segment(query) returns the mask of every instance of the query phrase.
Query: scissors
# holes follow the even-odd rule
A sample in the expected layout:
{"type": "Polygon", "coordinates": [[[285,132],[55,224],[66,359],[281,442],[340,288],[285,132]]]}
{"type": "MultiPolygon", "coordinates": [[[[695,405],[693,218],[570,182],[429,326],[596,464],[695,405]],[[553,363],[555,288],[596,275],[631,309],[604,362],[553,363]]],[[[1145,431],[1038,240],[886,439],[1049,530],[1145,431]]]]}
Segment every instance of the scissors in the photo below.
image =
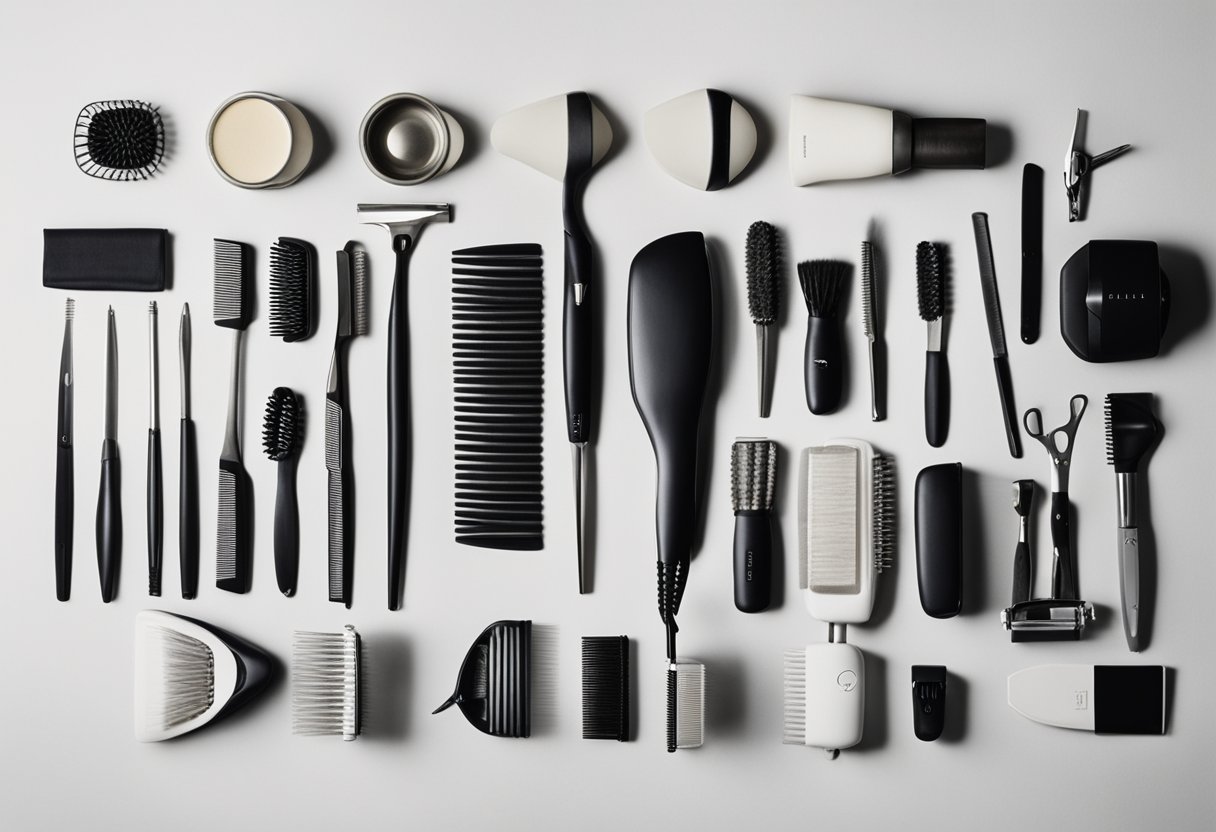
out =
{"type": "Polygon", "coordinates": [[[1077,394],[1070,401],[1071,416],[1066,424],[1048,432],[1044,432],[1041,412],[1037,407],[1025,411],[1023,423],[1028,436],[1039,441],[1046,449],[1052,460],[1051,483],[1051,526],[1053,553],[1052,598],[1079,601],[1075,564],[1070,543],[1070,504],[1068,494],[1069,473],[1076,432],[1088,403],[1087,396],[1077,394]]]}

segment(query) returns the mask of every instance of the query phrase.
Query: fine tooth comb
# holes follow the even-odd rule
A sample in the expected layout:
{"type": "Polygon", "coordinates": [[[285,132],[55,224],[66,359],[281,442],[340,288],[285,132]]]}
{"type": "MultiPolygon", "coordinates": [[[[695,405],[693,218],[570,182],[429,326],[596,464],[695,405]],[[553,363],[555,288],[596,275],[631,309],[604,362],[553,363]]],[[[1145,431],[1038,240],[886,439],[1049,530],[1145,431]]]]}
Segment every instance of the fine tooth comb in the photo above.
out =
{"type": "Polygon", "coordinates": [[[703,663],[686,660],[669,660],[667,679],[667,752],[703,746],[704,738],[705,688],[705,667],[703,663]]]}
{"type": "Polygon", "coordinates": [[[495,549],[538,550],[543,547],[542,440],[543,387],[543,263],[540,246],[534,244],[513,244],[464,249],[453,253],[453,364],[455,404],[455,538],[457,543],[495,549]]]}
{"type": "Polygon", "coordinates": [[[337,252],[337,292],[338,306],[337,327],[326,392],[325,456],[328,484],[328,596],[330,601],[342,603],[349,609],[352,603],[354,506],[352,498],[353,476],[351,449],[351,422],[346,368],[348,345],[354,337],[366,335],[368,330],[368,260],[366,251],[353,241],[337,252]]]}
{"type": "Polygon", "coordinates": [[[219,589],[240,593],[249,591],[251,576],[250,554],[251,484],[242,462],[239,423],[240,412],[241,340],[252,316],[253,275],[252,252],[247,244],[217,238],[214,242],[214,321],[218,326],[233,329],[227,425],[220,461],[217,536],[216,584],[219,589]]]}
{"type": "Polygon", "coordinates": [[[582,638],[582,735],[584,739],[628,741],[630,729],[630,650],[628,636],[590,636],[582,638]]]}
{"type": "Polygon", "coordinates": [[[112,100],[91,103],[82,109],[77,118],[74,141],[75,160],[80,170],[90,176],[112,181],[132,181],[148,179],[156,172],[163,158],[165,146],[165,129],[158,108],[139,100],[112,100]]]}
{"type": "Polygon", "coordinates": [[[894,480],[891,460],[863,440],[841,439],[802,450],[799,485],[799,547],[800,587],[806,591],[806,604],[814,618],[833,624],[865,623],[873,611],[878,574],[891,566],[894,546],[894,480]]]}
{"type": "Polygon", "coordinates": [[[270,252],[269,324],[271,337],[280,337],[288,343],[307,339],[313,334],[315,319],[313,299],[316,284],[317,262],[316,249],[309,243],[298,238],[282,237],[272,244],[270,252]]]}
{"type": "Polygon", "coordinates": [[[353,741],[360,735],[362,722],[361,669],[361,638],[353,626],[346,624],[340,633],[295,631],[293,643],[291,682],[292,732],[297,735],[328,736],[341,736],[344,741],[353,741]]]}
{"type": "Polygon", "coordinates": [[[484,733],[495,736],[521,738],[531,736],[532,621],[528,620],[497,621],[485,629],[469,649],[462,664],[454,693],[432,713],[439,713],[456,704],[469,723],[484,733]]]}
{"type": "Polygon", "coordinates": [[[145,610],[137,614],[135,633],[135,733],[137,741],[150,742],[165,740],[196,730],[240,708],[264,689],[272,676],[271,658],[259,648],[232,634],[204,622],[159,611],[145,610]]]}
{"type": "Polygon", "coordinates": [[[948,434],[950,390],[948,368],[944,346],[943,320],[946,312],[946,290],[944,252],[939,244],[923,241],[918,244],[916,254],[918,307],[920,318],[927,323],[927,337],[925,391],[925,426],[927,442],[933,447],[942,447],[948,434]]]}
{"type": "Polygon", "coordinates": [[[763,419],[769,416],[771,405],[771,387],[772,361],[769,342],[769,330],[776,325],[780,307],[782,259],[778,230],[768,222],[756,221],[748,229],[746,243],[746,277],[749,314],[756,327],[757,349],[757,370],[759,405],[759,414],[763,419]]]}

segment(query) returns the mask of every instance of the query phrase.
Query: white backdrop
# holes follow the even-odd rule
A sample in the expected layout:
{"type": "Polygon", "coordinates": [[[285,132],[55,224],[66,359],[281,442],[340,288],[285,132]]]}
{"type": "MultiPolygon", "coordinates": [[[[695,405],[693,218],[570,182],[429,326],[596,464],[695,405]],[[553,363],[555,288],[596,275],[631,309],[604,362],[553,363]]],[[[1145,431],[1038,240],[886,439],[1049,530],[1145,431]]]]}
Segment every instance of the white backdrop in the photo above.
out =
{"type": "MultiPolygon", "coordinates": [[[[10,6],[0,33],[0,73],[8,106],[1,224],[8,277],[3,331],[9,475],[0,482],[7,546],[0,602],[9,666],[0,689],[0,825],[7,829],[252,827],[585,828],[698,823],[701,828],[817,828],[842,822],[922,828],[1209,828],[1214,812],[1211,630],[1212,388],[1211,272],[1216,18],[1210,3],[449,3],[213,3],[195,6],[129,2],[10,6]],[[624,318],[629,260],[649,240],[690,228],[706,232],[718,272],[721,374],[704,426],[712,432],[705,528],[682,613],[681,651],[708,664],[707,744],[673,756],[663,752],[663,642],[654,603],[653,469],[649,444],[629,394],[624,318]],[[452,543],[449,252],[458,247],[516,240],[542,242],[547,258],[546,550],[525,555],[468,549],[452,543]],[[898,460],[899,565],[883,578],[876,620],[849,633],[866,654],[870,698],[864,744],[835,760],[781,743],[781,651],[827,635],[798,598],[794,460],[799,448],[840,435],[867,438],[898,460]],[[148,606],[195,615],[241,634],[287,662],[292,631],[356,625],[365,638],[372,692],[366,737],[353,744],[291,736],[286,681],[234,718],[173,744],[137,745],[131,727],[133,617],[148,606]],[[560,186],[489,148],[488,129],[499,113],[546,96],[580,88],[595,94],[614,124],[614,151],[590,182],[585,208],[603,268],[603,393],[596,452],[595,592],[576,595],[571,494],[560,382],[560,186]],[[1149,465],[1145,500],[1160,551],[1151,645],[1137,660],[1175,669],[1168,737],[1098,737],[1030,724],[1004,704],[1007,674],[1035,663],[1128,663],[1117,603],[1115,477],[1103,460],[1102,395],[1135,389],[1156,392],[1167,436],[1149,465]],[[161,300],[162,413],[166,434],[166,598],[147,599],[143,518],[147,296],[76,294],[76,563],[71,603],[55,602],[52,559],[55,387],[64,294],[40,288],[42,227],[161,226],[173,232],[174,284],[161,300]],[[1007,599],[1016,526],[1009,481],[1030,476],[1045,485],[1049,464],[1037,444],[1012,461],[1001,429],[969,219],[976,209],[990,213],[1018,410],[1039,405],[1049,426],[1063,423],[1071,394],[1090,396],[1071,475],[1082,595],[1099,605],[1099,623],[1081,644],[1010,646],[997,618],[1007,599]],[[872,221],[886,261],[891,418],[870,423],[857,289],[844,313],[852,369],[845,406],[834,416],[810,417],[800,387],[805,315],[789,272],[772,419],[755,417],[754,341],[744,305],[743,240],[748,223],[763,217],[782,228],[791,260],[855,256],[872,221]],[[984,172],[943,172],[797,189],[789,185],[783,136],[790,92],[899,107],[917,116],[983,116],[1009,135],[1004,161],[984,172]],[[1084,365],[1058,337],[1055,275],[1066,258],[1092,238],[1148,238],[1161,243],[1176,299],[1164,356],[1137,364],[1084,365]],[[354,223],[357,201],[451,201],[456,222],[427,228],[413,261],[410,291],[416,462],[404,611],[384,606],[384,353],[392,261],[385,232],[354,223]],[[214,463],[222,442],[229,335],[209,324],[212,237],[246,240],[258,246],[260,309],[248,344],[244,449],[257,492],[254,591],[239,598],[213,589],[214,463]],[[359,517],[354,609],[325,601],[325,485],[320,411],[334,322],[332,252],[354,237],[373,252],[372,332],[350,350],[359,517]],[[486,623],[510,616],[558,627],[558,694],[551,726],[526,742],[485,738],[453,712],[428,716],[450,691],[466,647],[486,623]],[[202,134],[215,107],[233,92],[268,90],[306,107],[330,149],[303,181],[283,191],[245,192],[226,184],[209,166],[202,134]],[[662,174],[640,139],[642,113],[668,98],[707,85],[738,95],[759,123],[761,149],[744,179],[721,193],[699,193],[662,174]],[[762,433],[783,446],[778,505],[784,548],[784,603],[757,617],[736,613],[731,602],[729,441],[762,433]],[[931,621],[918,606],[913,551],[911,483],[924,465],[961,460],[973,491],[964,615],[931,621]],[[396,90],[428,95],[464,124],[468,153],[452,173],[410,190],[381,183],[361,163],[355,130],[370,104],[396,90]],[[69,150],[73,117],[90,100],[139,97],[160,105],[171,127],[170,158],[151,183],[93,181],[76,171],[69,150]],[[298,598],[277,594],[271,552],[274,468],[259,452],[261,404],[274,385],[294,386],[313,406],[300,468],[303,550],[298,598]],[[119,323],[125,557],[117,602],[100,604],[92,543],[103,380],[104,307],[113,303],[119,323]],[[931,450],[922,437],[923,325],[916,316],[912,252],[922,238],[953,247],[955,312],[947,338],[955,394],[949,442],[931,450]],[[176,318],[183,300],[192,303],[204,553],[200,598],[176,598],[176,318]],[[591,743],[580,740],[579,636],[630,634],[638,650],[635,743],[591,743]],[[267,337],[265,278],[269,242],[283,234],[311,239],[323,255],[319,334],[302,345],[267,337]],[[1017,340],[1021,164],[1029,160],[1046,169],[1043,338],[1031,348],[1017,340]],[[1088,220],[1067,224],[1060,170],[1077,106],[1089,109],[1092,153],[1129,141],[1136,149],[1094,176],[1088,220]],[[909,665],[941,662],[951,669],[948,737],[928,745],[912,736],[909,665]]],[[[1037,592],[1047,593],[1048,517],[1036,514],[1037,592]]]]}

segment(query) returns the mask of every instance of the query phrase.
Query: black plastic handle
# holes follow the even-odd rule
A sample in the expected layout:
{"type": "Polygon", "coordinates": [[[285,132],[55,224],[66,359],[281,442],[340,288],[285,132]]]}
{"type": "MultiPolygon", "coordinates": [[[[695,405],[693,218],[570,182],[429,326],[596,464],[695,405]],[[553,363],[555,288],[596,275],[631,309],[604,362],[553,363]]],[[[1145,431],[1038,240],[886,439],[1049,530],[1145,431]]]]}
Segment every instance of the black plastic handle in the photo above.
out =
{"type": "Polygon", "coordinates": [[[584,443],[590,441],[592,423],[591,416],[591,386],[593,318],[590,303],[590,274],[592,267],[592,246],[580,221],[579,226],[573,229],[567,227],[565,235],[565,262],[566,278],[564,288],[563,334],[564,382],[568,438],[571,443],[584,443]],[[578,290],[583,292],[580,304],[577,294],[578,290]]]}
{"type": "Polygon", "coordinates": [[[402,233],[394,238],[393,243],[396,254],[396,263],[388,329],[388,517],[388,609],[399,610],[402,604],[405,551],[408,534],[408,506],[410,486],[410,450],[408,304],[408,268],[413,240],[402,233]]]}
{"type": "Polygon", "coordinates": [[[925,426],[927,442],[933,447],[941,447],[946,440],[949,423],[950,397],[950,384],[948,368],[945,352],[940,351],[926,351],[925,401],[925,426]]]}
{"type": "Polygon", "coordinates": [[[736,513],[734,541],[734,597],[736,608],[745,613],[756,613],[767,609],[771,602],[772,566],[772,516],[766,512],[736,513]]]}
{"type": "Polygon", "coordinates": [[[670,566],[689,561],[696,525],[696,486],[698,437],[695,428],[684,434],[655,438],[657,476],[656,497],[656,526],[659,563],[670,566]]]}
{"type": "Polygon", "coordinates": [[[294,455],[278,463],[278,478],[274,525],[274,553],[276,577],[279,590],[289,598],[295,594],[297,584],[299,553],[299,515],[296,488],[296,459],[294,455]]]}
{"type": "Polygon", "coordinates": [[[70,599],[71,586],[74,524],[74,470],[73,449],[71,445],[60,443],[57,449],[55,528],[55,558],[56,598],[62,602],[70,599]]]}
{"type": "Polygon", "coordinates": [[[1012,382],[1008,357],[1003,355],[994,357],[994,363],[1005,430],[1010,453],[1013,458],[1021,458],[1023,455],[1013,395],[1012,382]]]}
{"type": "Polygon", "coordinates": [[[199,577],[199,518],[196,440],[192,420],[183,417],[180,421],[179,462],[179,566],[181,577],[181,593],[183,599],[192,599],[197,596],[199,577]]]}
{"type": "Polygon", "coordinates": [[[1053,492],[1051,496],[1051,528],[1053,548],[1055,555],[1052,580],[1052,595],[1054,599],[1071,600],[1079,600],[1076,576],[1076,566],[1072,556],[1070,532],[1070,502],[1067,492],[1053,492]]]}
{"type": "Polygon", "coordinates": [[[122,543],[121,493],[121,473],[117,442],[112,439],[104,439],[103,444],[100,483],[96,517],[96,541],[101,594],[103,602],[108,603],[116,596],[118,574],[122,543]]]}
{"type": "Polygon", "coordinates": [[[1017,604],[1030,600],[1032,577],[1030,553],[1028,543],[1019,541],[1015,550],[1012,590],[1012,603],[1017,604]]]}
{"type": "Polygon", "coordinates": [[[149,596],[160,597],[162,589],[163,532],[163,490],[161,437],[159,429],[149,429],[147,460],[147,527],[149,582],[149,596]]]}
{"type": "Polygon", "coordinates": [[[822,317],[810,316],[809,321],[805,346],[804,369],[806,402],[811,413],[819,415],[834,412],[840,404],[843,376],[841,339],[839,322],[836,317],[822,317]]]}

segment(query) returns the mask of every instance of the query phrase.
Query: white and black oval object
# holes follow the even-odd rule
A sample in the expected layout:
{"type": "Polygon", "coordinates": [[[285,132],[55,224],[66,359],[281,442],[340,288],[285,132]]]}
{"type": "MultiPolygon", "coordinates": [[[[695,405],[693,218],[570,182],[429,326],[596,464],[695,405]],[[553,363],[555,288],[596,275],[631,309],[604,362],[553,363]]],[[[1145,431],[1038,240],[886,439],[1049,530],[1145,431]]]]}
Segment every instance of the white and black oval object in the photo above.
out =
{"type": "Polygon", "coordinates": [[[749,164],[755,153],[757,142],[756,125],[747,110],[729,94],[715,89],[699,89],[672,99],[649,110],[644,116],[644,136],[651,153],[666,172],[676,179],[692,187],[708,191],[718,190],[730,184],[749,164]]]}

